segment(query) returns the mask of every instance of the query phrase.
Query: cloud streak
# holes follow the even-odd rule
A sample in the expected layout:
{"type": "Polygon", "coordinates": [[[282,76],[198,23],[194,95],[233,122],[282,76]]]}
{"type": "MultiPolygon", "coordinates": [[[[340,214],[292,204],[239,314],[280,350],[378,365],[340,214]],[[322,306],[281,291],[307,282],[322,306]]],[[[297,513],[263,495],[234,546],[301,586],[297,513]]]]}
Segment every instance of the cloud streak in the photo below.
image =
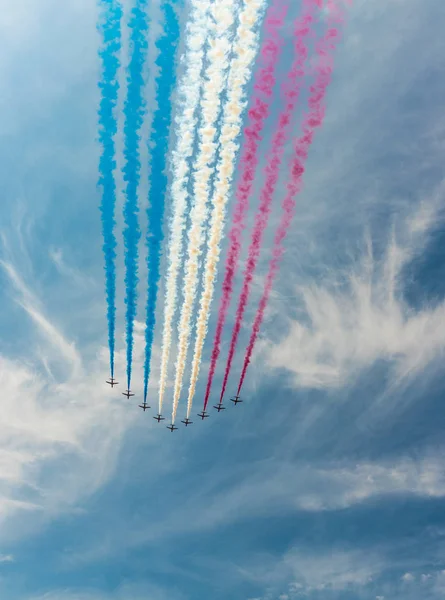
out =
{"type": "Polygon", "coordinates": [[[91,364],[89,369],[78,373],[67,382],[56,382],[35,371],[32,364],[20,363],[0,355],[0,385],[4,395],[0,412],[0,436],[2,440],[0,447],[0,527],[3,540],[18,538],[63,512],[72,510],[81,498],[99,488],[109,477],[120,446],[120,440],[134,417],[119,401],[115,402],[107,390],[99,390],[96,384],[105,363],[100,361],[91,364]]]}
{"type": "Polygon", "coordinates": [[[296,294],[302,308],[302,319],[290,323],[289,333],[283,340],[269,349],[267,361],[274,368],[287,368],[294,376],[296,385],[321,389],[338,388],[346,385],[361,370],[371,366],[380,358],[391,362],[393,371],[393,382],[397,383],[418,373],[430,362],[445,352],[445,333],[441,325],[445,318],[445,302],[413,308],[408,305],[403,295],[402,276],[405,268],[423,247],[426,233],[436,213],[433,207],[423,204],[415,213],[407,218],[398,239],[395,233],[391,234],[385,254],[379,261],[375,256],[372,243],[368,235],[365,240],[365,251],[361,260],[347,270],[346,275],[330,273],[322,283],[306,283],[297,287],[296,294]]]}
{"type": "Polygon", "coordinates": [[[73,343],[69,342],[45,315],[38,309],[39,301],[31,290],[26,284],[11,262],[0,260],[0,264],[3,268],[13,286],[18,293],[16,301],[25,311],[37,326],[39,330],[49,342],[51,347],[55,349],[64,359],[70,371],[70,377],[75,377],[79,374],[82,364],[81,358],[73,343]]]}

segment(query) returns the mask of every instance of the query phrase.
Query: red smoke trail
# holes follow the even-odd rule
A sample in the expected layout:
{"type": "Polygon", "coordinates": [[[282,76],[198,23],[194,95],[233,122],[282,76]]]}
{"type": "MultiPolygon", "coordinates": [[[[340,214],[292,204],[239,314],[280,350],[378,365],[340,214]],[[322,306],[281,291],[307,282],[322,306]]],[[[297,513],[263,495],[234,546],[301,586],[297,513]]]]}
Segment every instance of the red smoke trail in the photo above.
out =
{"type": "Polygon", "coordinates": [[[280,260],[284,251],[283,244],[292,220],[296,204],[296,197],[302,189],[302,177],[305,171],[305,165],[315,132],[323,123],[325,112],[324,99],[331,79],[333,68],[333,53],[340,37],[336,25],[342,21],[340,12],[334,0],[330,0],[327,8],[331,11],[329,27],[325,35],[317,45],[318,63],[316,67],[316,82],[310,87],[309,112],[305,118],[302,126],[303,134],[295,143],[295,156],[291,162],[291,181],[287,186],[288,190],[282,204],[283,215],[275,236],[272,260],[271,259],[264,289],[255,318],[251,335],[244,360],[243,367],[238,387],[237,396],[240,393],[251,358],[254,347],[264,316],[265,311],[275,277],[278,273],[280,260]]]}
{"type": "MultiPolygon", "coordinates": [[[[255,220],[254,228],[248,254],[248,259],[245,271],[243,285],[238,305],[229,351],[220,399],[221,403],[225,392],[243,317],[250,293],[251,284],[258,259],[262,242],[263,235],[267,225],[272,205],[273,197],[278,179],[285,145],[288,140],[292,115],[298,102],[305,75],[305,65],[308,54],[307,39],[311,34],[316,12],[322,5],[322,0],[303,0],[303,14],[296,21],[294,34],[295,38],[295,51],[296,57],[287,76],[287,80],[283,85],[286,104],[279,117],[278,128],[273,138],[271,150],[265,170],[266,180],[260,196],[260,205],[255,220]]],[[[233,290],[230,286],[230,295],[233,290]]]]}
{"type": "Polygon", "coordinates": [[[219,309],[218,318],[204,402],[204,410],[207,406],[217,361],[219,356],[222,333],[233,290],[233,281],[236,271],[240,253],[242,232],[245,227],[245,217],[248,207],[258,161],[258,150],[265,121],[268,116],[276,79],[275,73],[281,50],[281,42],[277,30],[282,26],[289,6],[282,6],[282,0],[275,0],[274,4],[270,6],[266,14],[265,25],[267,36],[260,51],[261,58],[263,65],[255,77],[253,96],[251,100],[252,107],[248,110],[248,126],[244,129],[245,140],[241,155],[240,162],[242,170],[236,192],[236,202],[232,224],[229,234],[230,245],[226,261],[225,272],[219,309]]]}

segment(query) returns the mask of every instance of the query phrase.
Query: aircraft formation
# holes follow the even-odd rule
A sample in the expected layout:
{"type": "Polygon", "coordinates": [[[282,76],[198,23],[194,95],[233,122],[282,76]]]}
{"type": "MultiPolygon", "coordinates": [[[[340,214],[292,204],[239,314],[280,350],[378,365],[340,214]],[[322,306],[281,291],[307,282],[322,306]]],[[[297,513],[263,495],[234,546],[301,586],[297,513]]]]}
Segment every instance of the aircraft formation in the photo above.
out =
{"type": "Polygon", "coordinates": [[[103,38],[99,51],[101,67],[98,141],[101,146],[99,170],[110,371],[109,386],[115,387],[116,287],[116,257],[119,246],[115,231],[118,190],[116,137],[119,132],[123,141],[122,164],[123,230],[126,367],[125,398],[132,398],[134,333],[139,297],[140,238],[145,238],[146,288],[142,410],[146,413],[155,333],[159,327],[160,354],[157,414],[154,418],[160,423],[164,409],[169,369],[176,348],[169,431],[176,431],[175,421],[187,378],[185,428],[192,424],[191,416],[199,378],[214,297],[218,297],[213,340],[200,419],[209,418],[207,410],[223,346],[223,338],[239,277],[240,291],[233,314],[233,322],[216,412],[225,411],[224,400],[246,313],[252,294],[252,285],[262,256],[268,264],[241,365],[234,405],[238,403],[284,250],[284,242],[291,226],[312,143],[326,116],[326,96],[333,72],[335,50],[340,40],[346,0],[301,0],[298,15],[294,3],[281,0],[162,0],[153,13],[149,0],[132,0],[130,12],[124,11],[122,0],[102,0],[98,28],[103,38]],[[148,185],[141,186],[143,144],[149,153],[148,185]],[[224,251],[225,257],[221,287],[217,290],[218,263],[224,251]],[[264,247],[267,230],[273,226],[272,250],[264,247]],[[139,216],[142,205],[146,211],[146,231],[142,232],[139,216]],[[270,223],[272,210],[278,211],[278,226],[270,223]],[[244,270],[240,259],[243,247],[247,253],[244,270]],[[191,371],[185,368],[191,350],[191,371]],[[141,189],[148,189],[148,197],[141,197],[141,189]],[[161,282],[164,302],[159,302],[161,282]],[[125,18],[128,32],[122,31],[125,18]],[[253,224],[247,228],[253,211],[253,224]],[[251,239],[244,240],[246,229],[251,239]]]}
{"type": "MultiPolygon", "coordinates": [[[[120,383],[112,377],[105,382],[113,388],[120,383]]],[[[240,396],[236,395],[230,399],[235,405],[243,402],[240,397],[240,396]]],[[[218,413],[227,408],[220,402],[214,406],[218,413]]],[[[187,415],[181,422],[187,427],[193,423],[187,415]]],[[[145,411],[151,408],[145,401],[143,403],[138,405],[143,411],[145,414],[145,411]]],[[[166,419],[159,413],[152,418],[159,423],[166,419]]],[[[197,415],[203,420],[211,415],[203,411],[197,415]]],[[[178,429],[173,422],[171,424],[166,426],[171,432],[175,431],[178,429]]],[[[123,394],[128,399],[134,395],[131,390],[126,390],[123,394]]]]}

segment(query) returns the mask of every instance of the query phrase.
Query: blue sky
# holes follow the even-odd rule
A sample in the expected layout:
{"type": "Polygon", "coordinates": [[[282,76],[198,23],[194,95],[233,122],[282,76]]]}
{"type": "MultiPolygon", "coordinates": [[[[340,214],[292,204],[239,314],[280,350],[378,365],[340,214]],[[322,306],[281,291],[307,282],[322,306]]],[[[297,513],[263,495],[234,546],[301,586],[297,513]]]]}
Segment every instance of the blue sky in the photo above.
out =
{"type": "MultiPolygon", "coordinates": [[[[437,600],[445,595],[445,484],[443,430],[445,336],[444,185],[444,42],[445,6],[440,0],[354,0],[336,59],[336,71],[328,95],[326,121],[311,150],[304,188],[280,273],[245,387],[245,403],[172,435],[103,384],[109,372],[99,211],[97,123],[99,60],[95,2],[66,0],[62,10],[55,0],[0,2],[0,78],[0,139],[2,195],[0,215],[0,597],[15,600],[198,600],[206,598],[244,600],[437,600]]],[[[125,373],[122,251],[118,256],[118,325],[116,373],[125,373]]],[[[135,344],[135,392],[142,393],[144,291],[142,285],[135,344]]],[[[258,272],[237,359],[241,360],[267,264],[266,252],[258,272]]],[[[154,62],[160,10],[153,2],[149,61],[154,62]]],[[[157,330],[149,395],[156,397],[160,338],[157,330]]],[[[122,250],[122,193],[118,193],[118,241],[122,250]]],[[[148,105],[155,94],[151,77],[146,87],[148,105]]],[[[206,382],[201,376],[196,408],[206,382]]],[[[145,153],[142,181],[148,179],[145,153]]],[[[122,165],[122,140],[118,138],[119,160],[122,165]]],[[[215,381],[221,381],[222,362],[215,381]]]]}

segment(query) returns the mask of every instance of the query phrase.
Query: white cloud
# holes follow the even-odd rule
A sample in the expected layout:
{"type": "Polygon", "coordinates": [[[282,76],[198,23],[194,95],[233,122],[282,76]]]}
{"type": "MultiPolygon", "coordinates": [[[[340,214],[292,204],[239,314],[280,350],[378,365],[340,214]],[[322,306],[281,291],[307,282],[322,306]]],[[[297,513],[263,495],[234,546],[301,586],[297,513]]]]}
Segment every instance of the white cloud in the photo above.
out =
{"type": "Polygon", "coordinates": [[[9,519],[18,512],[40,511],[42,517],[46,518],[74,506],[85,494],[91,493],[101,485],[108,476],[118,450],[121,437],[135,413],[127,411],[115,395],[106,394],[102,386],[97,385],[97,380],[103,380],[105,364],[101,374],[100,365],[62,384],[46,380],[29,367],[0,356],[0,386],[3,398],[0,411],[0,528],[7,527],[12,534],[9,519]]]}
{"type": "Polygon", "coordinates": [[[9,563],[14,562],[14,558],[13,555],[9,554],[8,555],[0,554],[0,563],[9,563]]]}
{"type": "Polygon", "coordinates": [[[73,343],[67,341],[63,335],[53,323],[47,318],[39,307],[40,303],[35,295],[22,279],[12,263],[0,260],[0,264],[8,276],[17,293],[16,301],[25,311],[37,326],[39,331],[44,335],[50,346],[57,354],[65,359],[66,364],[70,371],[72,377],[78,376],[81,368],[81,358],[73,343]]]}
{"type": "MultiPolygon", "coordinates": [[[[16,301],[32,319],[38,337],[31,335],[31,344],[40,344],[39,339],[42,335],[46,345],[40,348],[43,355],[40,359],[48,361],[48,370],[41,372],[29,359],[25,362],[12,359],[0,354],[0,388],[3,392],[0,407],[0,529],[3,538],[23,535],[30,524],[24,517],[31,514],[34,525],[63,511],[70,510],[86,495],[93,493],[109,476],[118,452],[121,438],[138,414],[122,402],[118,392],[107,389],[104,382],[108,369],[108,350],[102,347],[96,358],[85,365],[74,343],[67,339],[45,313],[45,308],[11,263],[1,261],[17,296],[16,301]],[[57,379],[53,377],[49,365],[60,358],[67,367],[67,376],[57,379]]],[[[135,334],[135,370],[139,375],[143,346],[143,326],[137,322],[135,334]]],[[[125,351],[116,354],[116,367],[122,370],[125,363],[125,351]]]]}
{"type": "Polygon", "coordinates": [[[254,470],[250,463],[244,466],[238,465],[229,479],[227,472],[207,477],[204,487],[199,486],[190,488],[186,499],[181,505],[158,510],[157,521],[133,531],[126,523],[108,535],[107,540],[70,558],[75,562],[103,559],[119,550],[146,544],[152,545],[192,533],[196,535],[202,532],[216,531],[247,518],[281,516],[299,511],[312,513],[347,509],[373,498],[380,498],[388,501],[391,495],[431,498],[445,498],[445,473],[443,467],[443,456],[436,455],[415,461],[406,459],[376,463],[367,462],[355,463],[350,462],[317,464],[286,463],[284,460],[257,462],[254,470]],[[198,519],[196,506],[201,505],[198,519]]]}
{"type": "Polygon", "coordinates": [[[61,275],[69,280],[77,286],[84,287],[88,286],[89,288],[94,287],[99,283],[92,278],[87,276],[79,270],[69,264],[65,258],[61,248],[52,248],[48,251],[50,259],[51,259],[61,275]]]}
{"type": "Polygon", "coordinates": [[[371,552],[364,552],[356,550],[348,550],[332,549],[315,553],[293,548],[277,560],[268,556],[252,560],[248,571],[241,572],[248,579],[258,585],[262,585],[267,590],[261,600],[294,600],[298,598],[314,596],[318,598],[320,593],[336,592],[335,597],[345,591],[356,593],[379,577],[386,567],[384,557],[371,552]]]}
{"type": "MultiPolygon", "coordinates": [[[[389,598],[396,600],[417,600],[421,598],[430,598],[435,600],[443,597],[445,574],[444,570],[434,570],[426,575],[419,577],[425,558],[421,553],[418,557],[394,556],[394,547],[389,540],[386,544],[374,548],[358,549],[350,546],[322,548],[311,550],[298,545],[278,557],[271,555],[252,557],[248,567],[238,572],[245,579],[263,587],[265,591],[260,600],[278,600],[282,595],[287,595],[289,600],[296,600],[302,598],[343,598],[345,593],[358,598],[374,598],[378,600],[389,598]],[[416,570],[403,572],[403,568],[409,565],[416,570]]],[[[438,561],[440,565],[443,548],[438,552],[438,561]]],[[[420,541],[420,548],[425,546],[420,541]]]]}
{"type": "Polygon", "coordinates": [[[256,480],[258,487],[248,480],[246,487],[252,486],[248,495],[244,489],[245,497],[251,499],[254,507],[253,497],[271,500],[285,497],[299,509],[312,511],[331,510],[348,507],[379,495],[400,494],[410,494],[427,497],[445,497],[445,475],[442,456],[438,456],[417,461],[403,460],[395,462],[346,464],[342,466],[337,464],[322,466],[299,467],[294,465],[280,467],[276,464],[272,472],[268,473],[267,478],[262,485],[256,480]]]}
{"type": "Polygon", "coordinates": [[[376,260],[369,237],[362,258],[345,273],[338,269],[323,280],[304,283],[296,290],[303,312],[301,319],[291,321],[287,336],[277,344],[262,346],[268,362],[273,368],[285,368],[294,374],[295,385],[322,388],[341,387],[350,382],[361,369],[372,366],[379,358],[392,362],[394,381],[399,382],[406,377],[415,375],[431,361],[445,353],[445,302],[433,306],[426,304],[416,310],[405,302],[401,282],[403,269],[424,246],[428,229],[437,217],[437,199],[430,203],[422,203],[418,211],[407,219],[400,233],[392,235],[383,259],[376,260]]]}
{"type": "Polygon", "coordinates": [[[364,553],[356,551],[335,551],[315,556],[310,556],[300,551],[289,552],[285,558],[285,562],[291,571],[298,586],[293,586],[307,591],[318,590],[345,590],[352,587],[360,587],[369,583],[375,575],[380,573],[384,566],[383,559],[368,553],[364,553]]]}

